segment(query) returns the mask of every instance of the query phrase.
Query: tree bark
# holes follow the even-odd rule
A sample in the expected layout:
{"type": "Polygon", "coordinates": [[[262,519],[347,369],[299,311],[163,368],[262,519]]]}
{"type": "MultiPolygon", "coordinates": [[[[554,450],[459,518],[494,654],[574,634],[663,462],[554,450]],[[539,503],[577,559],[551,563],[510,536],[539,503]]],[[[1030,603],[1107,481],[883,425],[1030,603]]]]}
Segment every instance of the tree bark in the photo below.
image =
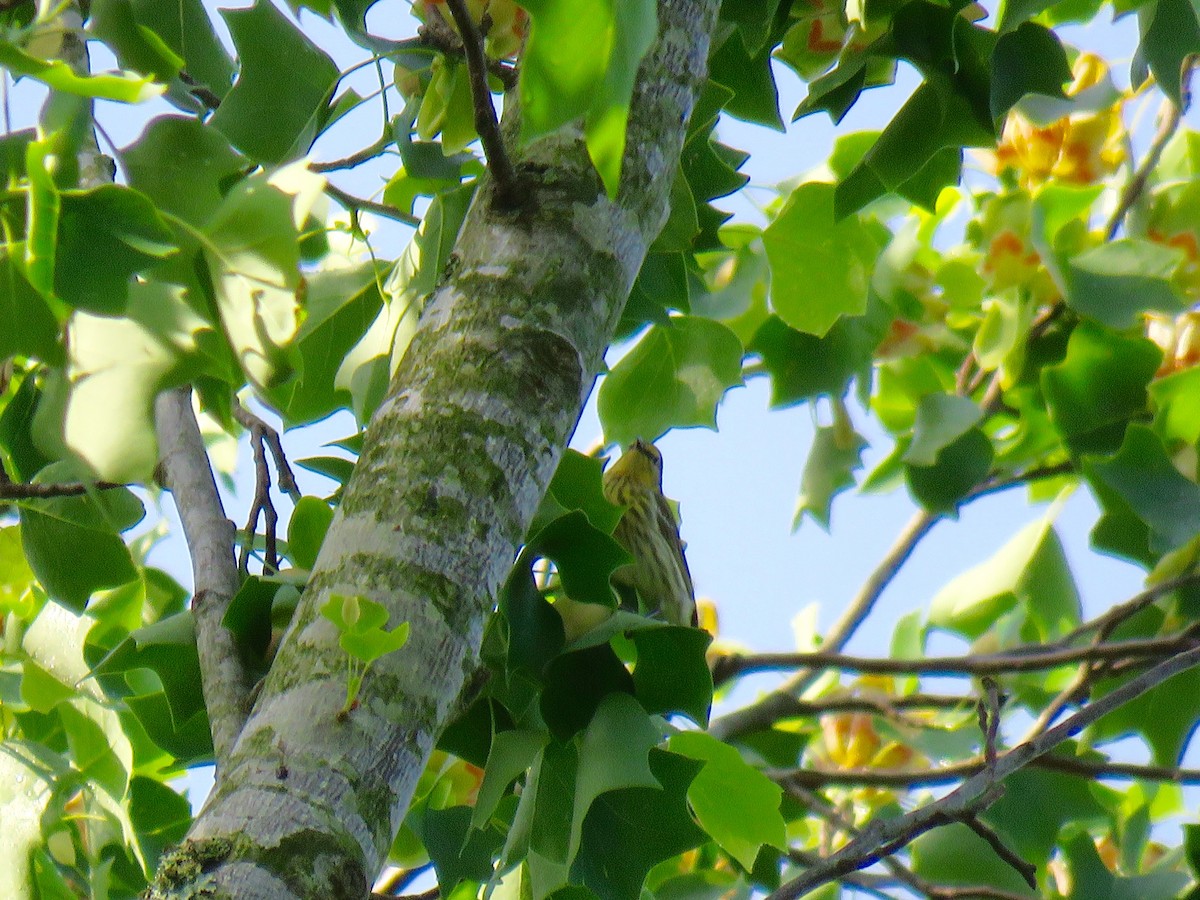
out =
{"type": "MultiPolygon", "coordinates": [[[[514,165],[529,187],[530,203],[517,213],[493,209],[490,184],[482,185],[459,238],[445,281],[432,297],[386,398],[367,430],[364,448],[285,640],[220,781],[183,847],[163,861],[151,897],[179,897],[203,883],[214,895],[240,898],[365,897],[411,800],[416,782],[467,675],[474,669],[485,622],[585,402],[647,248],[662,227],[691,108],[703,81],[717,0],[660,0],[658,38],[641,66],[630,114],[621,188],[615,201],[608,199],[585,152],[581,130],[569,127],[514,154],[514,165]],[[338,716],[346,698],[347,661],[335,629],[318,611],[334,595],[365,596],[389,609],[389,626],[410,622],[410,644],[372,664],[350,715],[338,716]]],[[[504,130],[514,135],[516,110],[509,109],[504,130]]]]}

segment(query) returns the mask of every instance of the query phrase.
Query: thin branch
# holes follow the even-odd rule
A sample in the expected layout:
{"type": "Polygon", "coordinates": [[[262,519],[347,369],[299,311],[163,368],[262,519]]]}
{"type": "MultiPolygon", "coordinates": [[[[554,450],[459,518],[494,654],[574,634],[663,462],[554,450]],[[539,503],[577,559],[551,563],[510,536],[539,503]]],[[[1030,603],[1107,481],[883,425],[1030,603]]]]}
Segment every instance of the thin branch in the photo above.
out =
{"type": "Polygon", "coordinates": [[[7,481],[0,477],[0,500],[5,501],[31,500],[81,496],[86,494],[91,490],[108,490],[125,487],[125,484],[102,481],[89,484],[81,482],[22,483],[7,481]]]}
{"type": "Polygon", "coordinates": [[[275,466],[277,475],[276,480],[277,486],[287,494],[293,502],[298,502],[301,497],[293,472],[282,445],[281,437],[278,431],[239,403],[235,403],[232,410],[233,418],[246,429],[252,432],[259,431],[271,453],[275,466]]]}
{"type": "Polygon", "coordinates": [[[1200,569],[1150,587],[1121,604],[1112,607],[1103,614],[1081,625],[1061,639],[1060,644],[1066,645],[1093,631],[1111,631],[1130,618],[1160,598],[1181,588],[1200,585],[1200,569]]]}
{"type": "MultiPolygon", "coordinates": [[[[813,790],[836,786],[894,788],[915,788],[945,786],[987,771],[989,767],[985,759],[977,758],[928,769],[905,771],[860,768],[835,770],[798,768],[790,770],[768,770],[766,774],[773,780],[783,785],[793,784],[813,790]]],[[[1088,760],[1047,754],[1030,762],[1030,767],[1095,781],[1138,781],[1170,783],[1184,785],[1200,784],[1200,769],[1088,760]]]]}
{"type": "Polygon", "coordinates": [[[1037,867],[1025,860],[1015,851],[1007,846],[999,834],[975,816],[964,817],[962,822],[988,844],[997,857],[1020,875],[1031,890],[1037,890],[1037,867]]]}
{"type": "MultiPolygon", "coordinates": [[[[871,574],[826,636],[824,645],[834,652],[844,647],[922,539],[939,519],[939,514],[922,510],[909,521],[883,559],[871,574]]],[[[753,704],[715,720],[710,726],[710,734],[723,740],[735,735],[763,727],[778,718],[795,702],[795,697],[809,685],[820,671],[812,668],[797,673],[782,686],[753,704]]]]}
{"type": "Polygon", "coordinates": [[[248,574],[249,557],[255,541],[260,515],[265,519],[264,526],[265,552],[263,566],[263,573],[278,573],[277,535],[278,515],[271,497],[271,481],[265,450],[262,430],[254,427],[251,431],[251,443],[255,465],[255,492],[251,502],[239,562],[239,570],[244,577],[248,574]]]}
{"type": "Polygon", "coordinates": [[[324,192],[353,213],[368,212],[412,226],[417,227],[422,223],[420,218],[389,205],[356,197],[339,188],[331,183],[327,183],[324,192]]]}
{"type": "Polygon", "coordinates": [[[1079,470],[1074,462],[1066,461],[1057,464],[1035,467],[1010,476],[998,476],[982,483],[967,494],[965,501],[970,501],[1004,491],[1014,487],[1023,486],[1039,481],[1075,473],[1079,470]]]}
{"type": "Polygon", "coordinates": [[[965,812],[980,812],[998,797],[995,782],[1032,763],[1072,736],[1104,716],[1171,678],[1200,664],[1200,647],[1194,647],[1155,666],[1077,712],[1052,728],[999,757],[994,768],[978,773],[943,798],[897,818],[873,820],[856,839],[824,861],[770,894],[767,900],[793,900],[826,883],[868,865],[906,845],[921,834],[942,823],[960,820],[965,812]]]}
{"type": "Polygon", "coordinates": [[[180,70],[179,77],[190,93],[202,104],[210,110],[217,110],[221,104],[221,98],[217,95],[207,86],[198,82],[184,70],[180,70]]]}
{"type": "Polygon", "coordinates": [[[202,688],[211,726],[218,778],[245,721],[250,685],[234,636],[222,623],[226,610],[241,584],[233,554],[234,526],[226,517],[192,407],[189,387],[162,392],[155,401],[155,421],[160,450],[160,481],[173,495],[192,561],[194,588],[192,605],[201,670],[202,688]]]}
{"type": "Polygon", "coordinates": [[[1196,646],[1196,639],[1190,630],[1167,637],[1110,642],[1092,646],[1063,648],[1056,645],[1028,645],[1011,651],[989,654],[917,658],[913,659],[861,657],[832,652],[784,653],[723,656],[714,665],[714,681],[719,683],[732,677],[757,672],[788,670],[796,668],[821,670],[838,669],[864,674],[905,675],[961,675],[976,676],[1047,670],[1084,661],[1107,661],[1162,657],[1196,646]]]}
{"type": "Polygon", "coordinates": [[[1189,83],[1196,56],[1192,55],[1184,58],[1181,69],[1181,102],[1177,104],[1169,98],[1164,98],[1159,115],[1158,129],[1145,157],[1131,175],[1104,229],[1108,241],[1113,240],[1120,229],[1126,216],[1146,189],[1150,176],[1159,163],[1164,150],[1181,123],[1182,117],[1190,103],[1189,83]]]}
{"type": "Polygon", "coordinates": [[[483,35],[470,14],[465,0],[446,0],[446,4],[461,34],[474,105],[474,124],[482,145],[495,187],[494,196],[499,207],[510,209],[518,208],[525,199],[517,175],[506,150],[487,81],[487,62],[483,35]]]}
{"type": "Polygon", "coordinates": [[[371,145],[345,157],[327,162],[312,162],[308,165],[311,172],[324,173],[354,168],[373,159],[383,152],[393,141],[391,137],[385,133],[371,145]]]}
{"type": "MultiPolygon", "coordinates": [[[[918,875],[893,857],[888,857],[879,861],[896,880],[918,894],[922,894],[934,900],[965,900],[970,897],[976,900],[1026,900],[1025,896],[987,886],[945,886],[936,884],[918,875]]],[[[820,794],[794,784],[784,786],[792,797],[839,830],[856,838],[861,832],[851,818],[836,808],[820,794]]],[[[819,857],[813,858],[811,854],[804,853],[801,863],[810,867],[819,857]]],[[[849,875],[839,880],[854,885],[853,876],[849,875]]]]}

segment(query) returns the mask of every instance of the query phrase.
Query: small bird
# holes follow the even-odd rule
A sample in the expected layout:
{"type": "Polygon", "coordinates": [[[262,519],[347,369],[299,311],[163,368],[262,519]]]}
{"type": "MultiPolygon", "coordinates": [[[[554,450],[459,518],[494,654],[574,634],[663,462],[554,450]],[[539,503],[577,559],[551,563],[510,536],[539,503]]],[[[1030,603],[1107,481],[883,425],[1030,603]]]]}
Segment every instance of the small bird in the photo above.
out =
{"type": "Polygon", "coordinates": [[[662,456],[651,442],[636,440],[603,475],[603,491],[607,501],[627,508],[614,531],[614,537],[634,558],[634,562],[614,571],[612,580],[619,593],[628,595],[633,590],[639,598],[642,611],[651,615],[660,614],[668,623],[696,627],[698,623],[693,583],[684,554],[684,548],[672,510],[662,492],[662,456]]]}

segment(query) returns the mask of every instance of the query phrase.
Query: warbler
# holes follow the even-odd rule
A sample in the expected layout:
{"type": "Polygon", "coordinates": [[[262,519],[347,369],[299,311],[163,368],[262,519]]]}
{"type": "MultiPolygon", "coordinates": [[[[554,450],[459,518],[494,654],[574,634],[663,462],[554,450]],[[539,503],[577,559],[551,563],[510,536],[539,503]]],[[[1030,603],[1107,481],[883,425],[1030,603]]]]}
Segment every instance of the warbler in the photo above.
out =
{"type": "Polygon", "coordinates": [[[652,443],[637,439],[603,475],[603,491],[607,501],[627,508],[614,531],[614,537],[633,557],[633,562],[616,570],[612,577],[613,585],[627,598],[634,591],[640,599],[641,611],[649,615],[660,614],[664,620],[674,624],[696,627],[698,623],[693,583],[684,555],[684,548],[673,513],[662,491],[662,455],[652,443]]]}

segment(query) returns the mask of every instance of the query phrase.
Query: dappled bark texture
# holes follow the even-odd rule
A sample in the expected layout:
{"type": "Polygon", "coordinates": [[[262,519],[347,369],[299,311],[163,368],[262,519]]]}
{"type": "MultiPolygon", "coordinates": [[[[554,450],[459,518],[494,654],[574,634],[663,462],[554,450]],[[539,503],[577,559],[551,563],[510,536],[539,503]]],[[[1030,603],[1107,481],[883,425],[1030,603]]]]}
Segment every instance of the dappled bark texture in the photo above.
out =
{"type": "MultiPolygon", "coordinates": [[[[368,429],[364,450],[323,547],[307,592],[217,790],[195,824],[188,843],[165,861],[156,884],[157,896],[180,896],[203,881],[216,895],[241,898],[362,897],[384,859],[434,741],[476,659],[487,617],[593,383],[634,278],[663,221],[690,111],[703,80],[716,0],[664,0],[659,5],[659,38],[642,66],[631,112],[621,191],[609,201],[585,153],[581,132],[567,129],[513,156],[530,195],[530,203],[515,213],[494,210],[485,184],[463,228],[444,284],[432,297],[386,399],[368,429]],[[318,614],[323,603],[335,594],[365,596],[388,607],[391,625],[411,622],[409,646],[374,663],[354,711],[338,718],[346,693],[346,659],[333,626],[318,614]]],[[[504,128],[512,135],[514,110],[504,128]]]]}

